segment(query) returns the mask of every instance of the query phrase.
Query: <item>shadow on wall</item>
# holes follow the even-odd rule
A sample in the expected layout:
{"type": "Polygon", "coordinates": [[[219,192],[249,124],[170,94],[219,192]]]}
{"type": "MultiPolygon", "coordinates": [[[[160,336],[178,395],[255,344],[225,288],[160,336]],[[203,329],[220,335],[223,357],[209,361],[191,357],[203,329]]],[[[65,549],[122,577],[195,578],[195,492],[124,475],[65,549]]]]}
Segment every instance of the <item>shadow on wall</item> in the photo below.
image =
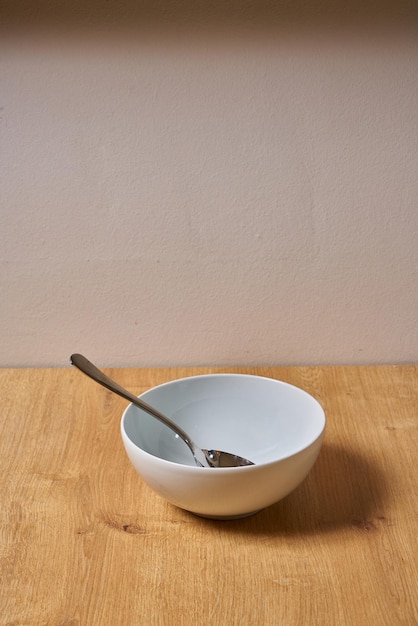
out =
{"type": "Polygon", "coordinates": [[[166,30],[182,28],[221,29],[241,28],[270,30],[275,31],[289,28],[320,25],[324,27],[366,27],[393,26],[402,22],[416,28],[418,24],[418,2],[414,0],[313,0],[210,0],[125,0],[121,2],[117,0],[71,0],[64,2],[53,0],[3,0],[0,10],[0,22],[5,30],[12,28],[30,29],[51,26],[68,30],[79,27],[104,30],[126,29],[141,30],[160,28],[166,30]]]}

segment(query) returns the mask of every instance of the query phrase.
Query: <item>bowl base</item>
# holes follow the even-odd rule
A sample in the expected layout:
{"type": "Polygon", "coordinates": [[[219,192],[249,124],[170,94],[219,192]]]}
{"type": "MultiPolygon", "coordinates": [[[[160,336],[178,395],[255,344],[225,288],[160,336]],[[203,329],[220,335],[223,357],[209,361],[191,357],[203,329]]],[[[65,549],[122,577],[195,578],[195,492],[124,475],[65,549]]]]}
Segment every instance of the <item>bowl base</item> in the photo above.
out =
{"type": "Polygon", "coordinates": [[[223,521],[243,519],[254,515],[258,513],[261,509],[247,513],[234,515],[217,515],[201,514],[190,511],[192,514],[202,518],[223,521]]]}

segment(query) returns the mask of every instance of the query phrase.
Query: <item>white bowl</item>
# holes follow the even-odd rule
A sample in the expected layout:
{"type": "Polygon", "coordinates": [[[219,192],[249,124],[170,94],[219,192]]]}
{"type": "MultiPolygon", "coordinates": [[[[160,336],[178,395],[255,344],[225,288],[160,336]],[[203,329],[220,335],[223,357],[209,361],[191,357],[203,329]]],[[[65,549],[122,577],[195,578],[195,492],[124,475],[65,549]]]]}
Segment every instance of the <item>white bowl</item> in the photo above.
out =
{"type": "Polygon", "coordinates": [[[253,461],[256,465],[233,468],[197,468],[188,446],[168,428],[145,412],[131,404],[124,411],[121,422],[121,434],[128,457],[139,474],[152,489],[172,504],[201,516],[222,519],[242,517],[252,514],[284,498],[302,482],[312,467],[320,450],[325,426],[325,414],[318,401],[301,389],[278,380],[257,376],[234,374],[213,374],[174,380],[146,391],[140,397],[179,424],[200,447],[208,449],[218,449],[240,455],[253,461]]]}

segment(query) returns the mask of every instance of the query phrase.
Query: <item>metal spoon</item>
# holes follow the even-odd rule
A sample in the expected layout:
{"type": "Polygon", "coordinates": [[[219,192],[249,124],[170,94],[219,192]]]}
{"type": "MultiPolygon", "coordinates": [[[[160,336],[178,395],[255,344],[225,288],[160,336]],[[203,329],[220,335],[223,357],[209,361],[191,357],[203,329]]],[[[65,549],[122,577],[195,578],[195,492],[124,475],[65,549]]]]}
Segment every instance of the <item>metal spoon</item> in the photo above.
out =
{"type": "Polygon", "coordinates": [[[109,390],[124,398],[141,409],[145,411],[162,422],[172,430],[187,444],[193,455],[196,465],[203,467],[208,467],[212,468],[221,467],[234,467],[251,465],[255,464],[243,457],[222,451],[201,449],[194,443],[186,432],[159,411],[138,398],[110,378],[90,362],[87,358],[80,354],[73,354],[70,358],[70,362],[85,374],[109,390]]]}

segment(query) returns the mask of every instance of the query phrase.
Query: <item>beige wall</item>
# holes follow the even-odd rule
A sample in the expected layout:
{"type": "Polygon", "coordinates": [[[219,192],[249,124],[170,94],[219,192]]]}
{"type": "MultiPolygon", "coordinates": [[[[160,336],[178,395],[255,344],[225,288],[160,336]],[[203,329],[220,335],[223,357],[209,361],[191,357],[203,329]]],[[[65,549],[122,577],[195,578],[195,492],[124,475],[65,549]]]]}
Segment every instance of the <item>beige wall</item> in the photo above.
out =
{"type": "Polygon", "coordinates": [[[415,2],[352,3],[343,14],[337,3],[286,3],[216,2],[82,3],[3,2],[0,60],[1,151],[0,264],[0,366],[67,365],[70,352],[81,351],[102,365],[252,364],[401,362],[418,361],[418,24],[415,2]]]}

